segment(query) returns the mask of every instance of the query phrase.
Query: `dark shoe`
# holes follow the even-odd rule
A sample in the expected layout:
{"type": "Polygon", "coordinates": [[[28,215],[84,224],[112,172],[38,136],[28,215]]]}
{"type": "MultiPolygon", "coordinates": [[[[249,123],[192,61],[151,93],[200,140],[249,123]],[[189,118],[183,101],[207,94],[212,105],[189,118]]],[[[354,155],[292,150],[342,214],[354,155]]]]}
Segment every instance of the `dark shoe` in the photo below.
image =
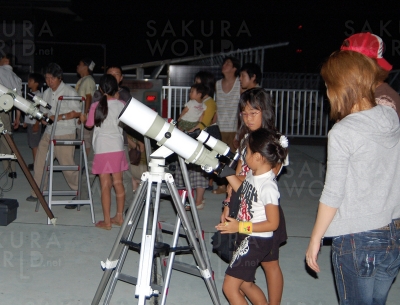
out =
{"type": "Polygon", "coordinates": [[[33,171],[34,169],[34,165],[33,164],[29,164],[28,167],[29,171],[33,171]]]}
{"type": "Polygon", "coordinates": [[[31,196],[30,196],[26,198],[26,201],[35,202],[39,199],[38,198],[31,196]]]}
{"type": "Polygon", "coordinates": [[[10,172],[8,175],[9,178],[16,179],[17,177],[17,173],[15,172],[10,172]]]}
{"type": "Polygon", "coordinates": [[[184,207],[185,205],[185,210],[188,211],[192,210],[191,209],[190,204],[188,201],[186,201],[184,207]]]}
{"type": "Polygon", "coordinates": [[[77,207],[77,205],[73,204],[67,204],[69,205],[65,205],[65,209],[76,209],[77,207]]]}
{"type": "Polygon", "coordinates": [[[210,186],[210,185],[205,189],[208,191],[213,191],[213,186],[210,186]]]}

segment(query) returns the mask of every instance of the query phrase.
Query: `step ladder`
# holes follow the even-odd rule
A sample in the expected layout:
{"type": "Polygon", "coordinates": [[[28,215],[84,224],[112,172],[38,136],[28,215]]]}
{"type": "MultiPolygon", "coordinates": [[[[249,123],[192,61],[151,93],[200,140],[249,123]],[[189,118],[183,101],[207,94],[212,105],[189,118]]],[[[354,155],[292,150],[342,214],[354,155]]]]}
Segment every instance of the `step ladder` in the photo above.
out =
{"type": "MultiPolygon", "coordinates": [[[[52,205],[59,205],[76,204],[79,212],[81,205],[90,205],[92,222],[95,223],[92,195],[91,188],[89,181],[89,176],[85,142],[83,136],[84,125],[82,123],[79,138],[72,140],[57,140],[54,135],[57,125],[57,120],[55,119],[53,125],[52,134],[51,132],[49,147],[46,157],[40,188],[41,193],[45,196],[48,196],[48,205],[51,210],[52,205]],[[55,146],[79,146],[79,164],[67,165],[54,165],[54,152],[55,146]],[[53,184],[54,172],[58,172],[61,171],[78,171],[78,190],[53,190],[53,184]],[[85,173],[85,178],[87,182],[88,192],[88,199],[81,199],[82,172],[83,168],[85,173]],[[54,200],[52,196],[74,196],[74,199],[66,200],[54,200]],[[44,190],[47,175],[48,177],[48,186],[47,190],[44,190]]],[[[60,96],[58,100],[55,114],[55,118],[58,118],[59,113],[62,101],[75,100],[79,100],[82,104],[82,112],[84,112],[85,106],[85,100],[83,97],[75,96],[60,96]]],[[[39,203],[37,203],[35,212],[37,212],[39,208],[39,203]]],[[[48,224],[50,224],[50,219],[48,219],[48,224]]]]}

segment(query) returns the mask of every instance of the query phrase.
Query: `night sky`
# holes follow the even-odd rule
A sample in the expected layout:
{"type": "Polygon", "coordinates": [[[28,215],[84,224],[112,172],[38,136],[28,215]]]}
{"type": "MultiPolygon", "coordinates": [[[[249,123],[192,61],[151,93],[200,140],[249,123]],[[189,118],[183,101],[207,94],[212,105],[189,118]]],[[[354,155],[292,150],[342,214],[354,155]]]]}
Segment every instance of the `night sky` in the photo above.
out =
{"type": "Polygon", "coordinates": [[[72,0],[69,6],[74,15],[56,14],[33,9],[29,14],[12,11],[3,20],[13,18],[30,18],[35,24],[35,41],[71,43],[91,43],[96,45],[88,46],[72,44],[64,44],[54,45],[37,43],[37,49],[53,48],[51,54],[39,56],[35,63],[35,71],[52,60],[60,63],[65,71],[75,71],[76,65],[81,57],[90,56],[97,64],[95,72],[100,72],[104,62],[104,55],[102,45],[106,45],[106,63],[126,65],[173,58],[220,52],[224,50],[249,48],[281,42],[289,42],[289,46],[270,50],[266,54],[264,70],[274,72],[318,72],[322,62],[329,54],[338,49],[345,38],[355,32],[370,31],[382,37],[386,45],[385,58],[400,70],[400,4],[383,4],[397,1],[301,1],[240,1],[240,5],[233,6],[233,2],[221,1],[95,1],[78,1],[72,0]],[[44,27],[52,32],[40,31],[44,27]]]}

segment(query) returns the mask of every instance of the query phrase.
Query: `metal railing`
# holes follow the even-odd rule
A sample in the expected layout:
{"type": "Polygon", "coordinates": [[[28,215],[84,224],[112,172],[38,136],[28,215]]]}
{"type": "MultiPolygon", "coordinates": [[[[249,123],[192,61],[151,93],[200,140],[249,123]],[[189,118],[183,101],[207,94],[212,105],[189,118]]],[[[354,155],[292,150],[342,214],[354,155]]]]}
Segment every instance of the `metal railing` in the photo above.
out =
{"type": "MultiPolygon", "coordinates": [[[[275,109],[276,125],[278,130],[288,136],[295,137],[327,137],[328,132],[331,127],[331,123],[329,119],[329,113],[328,104],[323,95],[317,90],[272,89],[266,88],[273,100],[275,109]]],[[[184,105],[188,99],[190,87],[167,86],[163,86],[162,97],[168,101],[168,117],[176,120],[182,110],[184,105]]]]}
{"type": "Polygon", "coordinates": [[[325,100],[324,95],[317,90],[305,90],[283,89],[266,89],[270,94],[273,99],[275,110],[275,120],[277,129],[285,135],[293,137],[327,137],[329,130],[331,127],[331,122],[329,119],[329,113],[328,102],[325,100]]]}
{"type": "Polygon", "coordinates": [[[190,87],[176,86],[163,86],[162,91],[162,98],[168,101],[168,118],[173,118],[171,119],[177,120],[180,114],[183,109],[183,105],[189,100],[189,97],[190,87]]]}
{"type": "MultiPolygon", "coordinates": [[[[331,122],[329,119],[329,109],[328,104],[323,95],[317,90],[278,89],[270,89],[266,88],[273,100],[275,111],[276,125],[278,130],[288,136],[293,137],[307,137],[322,138],[326,137],[331,127],[331,122]]],[[[167,117],[175,120],[179,117],[184,105],[189,100],[189,95],[190,87],[182,86],[163,86],[162,91],[162,98],[168,101],[167,117]]],[[[25,98],[27,90],[27,83],[23,83],[22,93],[25,98]]],[[[68,84],[74,87],[76,84],[68,84]]]]}

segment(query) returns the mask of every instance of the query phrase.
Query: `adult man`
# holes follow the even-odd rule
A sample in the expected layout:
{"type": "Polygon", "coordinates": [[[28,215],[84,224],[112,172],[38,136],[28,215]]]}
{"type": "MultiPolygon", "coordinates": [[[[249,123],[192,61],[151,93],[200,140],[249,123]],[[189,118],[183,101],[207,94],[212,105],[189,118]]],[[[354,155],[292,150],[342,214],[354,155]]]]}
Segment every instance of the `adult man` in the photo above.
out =
{"type": "Polygon", "coordinates": [[[240,70],[240,76],[239,78],[242,91],[242,92],[246,90],[254,88],[259,86],[262,76],[262,74],[260,66],[254,63],[244,63],[240,70]]]}
{"type": "MultiPolygon", "coordinates": [[[[217,120],[221,133],[221,137],[223,142],[230,146],[231,150],[235,151],[238,146],[237,140],[235,142],[235,137],[237,130],[238,106],[240,95],[240,86],[239,75],[240,63],[235,57],[225,57],[223,62],[222,69],[223,79],[216,81],[216,92],[217,114],[217,120]]],[[[221,194],[226,192],[226,186],[221,181],[217,182],[218,188],[212,192],[215,194],[221,194]]]]}
{"type": "MultiPolygon", "coordinates": [[[[57,121],[55,133],[55,138],[59,140],[68,140],[76,138],[76,118],[79,118],[81,114],[81,106],[79,100],[62,100],[58,117],[54,118],[59,96],[78,96],[76,91],[71,87],[62,81],[63,72],[60,66],[55,63],[51,63],[46,67],[45,74],[45,79],[49,88],[43,93],[43,99],[53,108],[46,113],[52,120],[57,121]]],[[[34,178],[36,183],[40,186],[47,152],[49,147],[50,136],[54,125],[47,125],[46,129],[39,144],[36,158],[34,164],[34,178]]],[[[74,157],[75,146],[55,146],[54,152],[54,156],[58,161],[60,165],[71,165],[75,164],[74,157]]],[[[63,171],[64,176],[68,184],[72,190],[78,190],[78,171],[63,171]]],[[[29,201],[37,201],[35,194],[32,189],[31,194],[26,200],[29,201]]]]}
{"type": "MultiPolygon", "coordinates": [[[[12,90],[16,89],[16,94],[21,95],[22,82],[20,78],[14,73],[11,65],[13,60],[13,54],[7,54],[0,59],[0,84],[12,90]]],[[[8,175],[11,178],[17,178],[16,170],[16,166],[15,162],[11,162],[8,160],[2,160],[3,164],[4,170],[11,169],[8,175]],[[8,166],[11,165],[11,167],[8,166]]],[[[0,114],[0,117],[4,125],[4,129],[8,131],[11,135],[11,125],[10,112],[6,113],[3,110],[0,114]]],[[[12,151],[4,137],[0,137],[0,154],[11,154],[12,151]]],[[[20,112],[18,109],[16,112],[16,118],[14,122],[14,128],[18,128],[20,121],[20,112]]]]}
{"type": "Polygon", "coordinates": [[[375,99],[376,103],[391,107],[395,110],[400,118],[400,95],[386,83],[384,82],[392,69],[392,65],[387,62],[383,57],[383,40],[378,36],[368,32],[366,33],[357,33],[345,39],[341,47],[341,50],[348,51],[352,51],[360,53],[375,60],[375,61],[379,67],[377,77],[378,85],[375,90],[375,99]]]}
{"type": "MultiPolygon", "coordinates": [[[[77,72],[81,78],[78,81],[75,87],[79,95],[85,98],[85,114],[88,114],[94,93],[96,89],[95,81],[92,75],[95,64],[92,60],[88,58],[83,58],[77,66],[77,72]]],[[[86,154],[89,155],[92,143],[92,135],[94,129],[90,130],[84,127],[84,137],[86,148],[86,154]]],[[[80,127],[78,130],[80,131],[80,127]]]]}
{"type": "MultiPolygon", "coordinates": [[[[121,87],[123,78],[122,69],[119,65],[109,65],[107,69],[106,73],[112,75],[116,78],[119,88],[118,95],[119,93],[119,99],[125,101],[126,103],[130,101],[131,97],[129,90],[125,87],[121,87]]],[[[125,206],[129,206],[133,200],[133,188],[132,175],[130,171],[123,171],[123,183],[125,191],[125,206]]],[[[127,158],[129,161],[129,155],[128,150],[129,152],[127,133],[128,128],[124,128],[124,147],[127,158]]],[[[142,154],[146,153],[143,150],[142,154]]]]}

